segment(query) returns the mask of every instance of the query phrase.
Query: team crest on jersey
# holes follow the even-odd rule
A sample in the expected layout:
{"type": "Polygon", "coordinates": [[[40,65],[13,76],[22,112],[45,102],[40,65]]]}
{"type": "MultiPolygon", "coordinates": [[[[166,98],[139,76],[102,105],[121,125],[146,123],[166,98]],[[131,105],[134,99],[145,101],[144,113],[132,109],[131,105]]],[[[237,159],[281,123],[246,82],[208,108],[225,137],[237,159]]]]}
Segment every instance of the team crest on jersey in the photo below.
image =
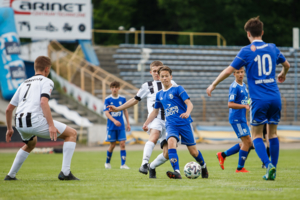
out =
{"type": "Polygon", "coordinates": [[[256,50],[256,47],[257,46],[253,45],[250,47],[253,52],[257,51],[256,50]]]}
{"type": "Polygon", "coordinates": [[[171,94],[169,94],[170,99],[173,99],[173,95],[171,94]]]}
{"type": "Polygon", "coordinates": [[[119,101],[119,105],[122,105],[122,103],[123,102],[119,101]]]}
{"type": "Polygon", "coordinates": [[[113,102],[109,103],[112,104],[113,104],[113,102]]]}
{"type": "Polygon", "coordinates": [[[160,99],[161,100],[163,100],[162,96],[160,99]]]}

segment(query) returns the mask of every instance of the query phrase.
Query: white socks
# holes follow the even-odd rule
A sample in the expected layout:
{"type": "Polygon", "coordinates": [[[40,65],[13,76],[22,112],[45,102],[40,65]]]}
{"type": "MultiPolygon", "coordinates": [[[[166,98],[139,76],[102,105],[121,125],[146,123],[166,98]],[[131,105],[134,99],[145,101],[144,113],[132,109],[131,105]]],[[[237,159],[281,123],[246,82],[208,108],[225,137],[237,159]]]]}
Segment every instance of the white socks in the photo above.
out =
{"type": "Polygon", "coordinates": [[[151,161],[150,168],[153,169],[154,169],[159,166],[166,162],[168,159],[166,159],[163,155],[163,153],[161,153],[161,155],[160,153],[152,163],[151,161]]]}
{"type": "Polygon", "coordinates": [[[28,157],[29,153],[21,149],[17,152],[17,153],[14,161],[9,173],[7,174],[12,178],[14,178],[21,167],[23,163],[26,159],[28,157]]]}
{"type": "Polygon", "coordinates": [[[153,142],[149,141],[147,141],[144,148],[143,157],[142,165],[143,165],[149,162],[150,157],[152,153],[153,149],[155,145],[153,142]]]}
{"type": "Polygon", "coordinates": [[[63,159],[62,168],[61,170],[65,176],[68,176],[70,172],[70,169],[71,161],[76,145],[76,143],[74,142],[64,142],[63,149],[63,159]]]}

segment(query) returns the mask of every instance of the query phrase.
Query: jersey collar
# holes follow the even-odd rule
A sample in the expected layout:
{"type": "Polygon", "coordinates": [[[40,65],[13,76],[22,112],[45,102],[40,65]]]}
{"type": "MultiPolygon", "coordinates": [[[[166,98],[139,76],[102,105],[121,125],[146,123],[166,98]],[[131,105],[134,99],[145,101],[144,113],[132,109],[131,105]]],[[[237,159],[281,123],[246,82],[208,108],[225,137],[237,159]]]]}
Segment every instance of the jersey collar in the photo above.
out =
{"type": "Polygon", "coordinates": [[[236,83],[241,86],[245,85],[244,84],[244,81],[242,85],[240,84],[235,80],[235,84],[236,83]]]}
{"type": "Polygon", "coordinates": [[[173,83],[171,86],[171,87],[166,90],[163,90],[164,92],[167,91],[173,87],[173,83]]]}
{"type": "Polygon", "coordinates": [[[263,42],[263,40],[253,40],[253,42],[251,43],[258,42],[263,42]]]}
{"type": "Polygon", "coordinates": [[[118,97],[114,97],[111,93],[111,97],[114,99],[118,99],[119,98],[119,94],[118,97]]]}

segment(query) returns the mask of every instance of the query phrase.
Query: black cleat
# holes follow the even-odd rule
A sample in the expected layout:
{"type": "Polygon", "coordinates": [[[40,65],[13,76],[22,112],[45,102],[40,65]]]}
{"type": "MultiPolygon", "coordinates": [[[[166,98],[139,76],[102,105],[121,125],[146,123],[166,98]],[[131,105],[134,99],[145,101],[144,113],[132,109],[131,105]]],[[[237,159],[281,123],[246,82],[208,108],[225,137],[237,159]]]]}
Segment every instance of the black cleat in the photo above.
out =
{"type": "Polygon", "coordinates": [[[201,166],[201,174],[202,178],[208,178],[209,174],[208,173],[207,166],[204,167],[206,168],[202,168],[201,166]]]}
{"type": "Polygon", "coordinates": [[[169,178],[172,179],[182,179],[181,175],[179,174],[181,173],[175,172],[177,171],[171,172],[172,171],[167,171],[166,173],[169,178]]]}
{"type": "Polygon", "coordinates": [[[77,178],[71,173],[71,170],[68,176],[65,176],[62,171],[61,171],[58,176],[58,179],[61,180],[81,180],[77,178]]]}
{"type": "Polygon", "coordinates": [[[146,175],[148,174],[149,166],[149,164],[147,163],[143,165],[139,168],[139,172],[146,175]]]}
{"type": "Polygon", "coordinates": [[[19,180],[15,177],[13,178],[8,175],[7,174],[4,180],[19,180]]]}
{"type": "Polygon", "coordinates": [[[149,166],[149,178],[156,178],[156,170],[155,169],[151,169],[149,166]]]}

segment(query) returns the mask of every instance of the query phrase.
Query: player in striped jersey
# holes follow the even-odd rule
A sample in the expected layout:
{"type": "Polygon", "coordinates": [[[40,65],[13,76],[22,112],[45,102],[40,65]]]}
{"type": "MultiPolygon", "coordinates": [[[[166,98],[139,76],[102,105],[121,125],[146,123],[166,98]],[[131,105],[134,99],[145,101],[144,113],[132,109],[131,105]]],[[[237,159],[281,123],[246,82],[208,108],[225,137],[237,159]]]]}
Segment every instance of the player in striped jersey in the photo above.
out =
{"type": "MultiPolygon", "coordinates": [[[[155,168],[160,165],[164,163],[168,160],[168,150],[166,138],[165,117],[163,109],[160,109],[157,117],[149,124],[148,128],[148,134],[150,135],[149,139],[146,143],[144,148],[142,164],[138,171],[141,173],[147,175],[149,170],[149,178],[156,178],[155,168]],[[161,149],[162,148],[164,152],[157,156],[157,158],[149,165],[149,160],[155,145],[160,138],[161,149]]],[[[150,65],[150,72],[153,78],[153,81],[150,81],[143,84],[138,92],[135,97],[131,99],[124,104],[118,107],[112,106],[108,106],[112,112],[117,112],[126,109],[135,105],[144,98],[147,98],[148,116],[152,111],[155,103],[156,93],[162,89],[163,89],[163,85],[159,79],[158,71],[164,64],[160,61],[153,61],[150,65]]],[[[172,80],[172,84],[176,85],[176,83],[172,80]]]]}
{"type": "Polygon", "coordinates": [[[25,145],[19,150],[14,161],[10,171],[4,180],[16,180],[16,174],[30,153],[35,148],[37,141],[37,136],[50,139],[55,141],[59,138],[64,140],[63,151],[63,160],[62,169],[58,176],[59,180],[79,180],[70,171],[71,160],[76,146],[77,132],[72,128],[62,123],[52,119],[51,112],[48,102],[54,86],[54,82],[46,77],[50,74],[51,62],[49,58],[44,56],[39,56],[35,61],[34,66],[35,72],[34,76],[26,80],[21,84],[11,100],[11,101],[7,108],[6,113],[7,130],[6,137],[6,141],[9,142],[14,132],[12,128],[12,116],[13,110],[17,107],[15,119],[15,125],[25,145]]]}

